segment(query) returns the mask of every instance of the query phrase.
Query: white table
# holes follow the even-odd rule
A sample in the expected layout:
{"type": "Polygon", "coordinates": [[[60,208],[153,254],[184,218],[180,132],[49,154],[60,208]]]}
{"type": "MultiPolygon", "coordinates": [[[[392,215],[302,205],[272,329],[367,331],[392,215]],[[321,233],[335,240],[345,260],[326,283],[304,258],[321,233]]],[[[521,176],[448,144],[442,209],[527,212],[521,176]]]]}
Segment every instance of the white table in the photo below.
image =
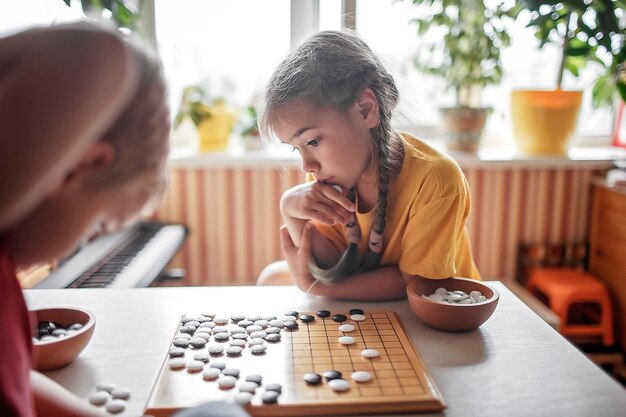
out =
{"type": "Polygon", "coordinates": [[[425,415],[466,416],[582,416],[613,417],[626,415],[626,390],[544,322],[499,282],[491,282],[500,293],[500,302],[493,316],[476,331],[465,333],[446,333],[424,326],[412,313],[406,301],[375,303],[338,301],[308,296],[294,287],[198,287],[127,289],[26,290],[25,295],[30,309],[54,306],[72,306],[85,308],[95,313],[97,320],[94,336],[77,360],[65,368],[46,374],[82,398],[86,398],[98,382],[108,382],[130,388],[132,394],[125,416],[141,415],[158,371],[168,349],[179,318],[185,312],[213,311],[225,314],[279,314],[287,310],[314,311],[321,309],[336,311],[357,307],[367,310],[392,310],[396,312],[432,375],[448,407],[443,413],[425,415]]]}

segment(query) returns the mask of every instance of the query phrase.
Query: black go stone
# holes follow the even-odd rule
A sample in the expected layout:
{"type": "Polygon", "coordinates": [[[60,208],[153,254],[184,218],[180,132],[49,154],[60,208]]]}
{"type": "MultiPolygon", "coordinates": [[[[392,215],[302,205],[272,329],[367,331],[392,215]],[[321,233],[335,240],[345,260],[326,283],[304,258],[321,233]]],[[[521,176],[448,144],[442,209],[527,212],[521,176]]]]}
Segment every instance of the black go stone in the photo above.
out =
{"type": "Polygon", "coordinates": [[[356,308],[352,309],[350,309],[349,312],[351,315],[358,314],[362,315],[364,314],[364,310],[356,308]]]}
{"type": "Polygon", "coordinates": [[[316,312],[316,315],[321,318],[326,318],[330,316],[331,314],[331,312],[327,310],[321,310],[316,312]]]}
{"type": "Polygon", "coordinates": [[[347,320],[347,316],[342,314],[337,314],[332,317],[332,319],[333,321],[341,323],[347,320]]]}
{"type": "Polygon", "coordinates": [[[328,381],[336,379],[340,379],[342,377],[342,373],[338,371],[334,370],[328,370],[323,372],[323,377],[328,381]]]}
{"type": "Polygon", "coordinates": [[[298,329],[299,326],[297,322],[295,321],[287,321],[284,323],[284,327],[288,330],[294,330],[298,329]]]}
{"type": "Polygon", "coordinates": [[[299,319],[303,322],[307,323],[312,322],[315,320],[315,317],[311,315],[305,314],[303,314],[299,316],[299,319]]]}
{"type": "Polygon", "coordinates": [[[296,311],[288,311],[283,314],[286,316],[291,316],[296,317],[300,314],[296,311]]]}
{"type": "Polygon", "coordinates": [[[280,395],[278,392],[274,391],[267,391],[262,394],[262,400],[264,404],[273,404],[277,403],[279,395],[280,395]]]}
{"type": "Polygon", "coordinates": [[[271,391],[275,392],[279,394],[282,393],[282,387],[281,385],[276,383],[272,383],[265,386],[266,393],[267,392],[271,392],[271,391]]]}
{"type": "Polygon", "coordinates": [[[38,331],[39,337],[42,337],[48,335],[52,335],[53,331],[60,328],[64,328],[56,323],[47,321],[43,321],[38,323],[38,331]]]}
{"type": "Polygon", "coordinates": [[[317,385],[321,383],[322,381],[322,376],[316,373],[310,372],[312,373],[307,373],[304,375],[304,379],[307,384],[313,385],[317,385]]]}

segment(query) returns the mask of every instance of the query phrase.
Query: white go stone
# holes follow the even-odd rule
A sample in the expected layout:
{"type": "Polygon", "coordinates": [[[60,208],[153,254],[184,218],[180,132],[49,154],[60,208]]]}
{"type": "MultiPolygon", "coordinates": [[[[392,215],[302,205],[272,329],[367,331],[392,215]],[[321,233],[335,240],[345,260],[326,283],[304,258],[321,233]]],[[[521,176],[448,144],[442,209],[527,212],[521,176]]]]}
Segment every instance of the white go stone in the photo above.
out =
{"type": "Polygon", "coordinates": [[[264,343],[264,339],[260,338],[252,338],[247,342],[249,346],[261,345],[264,343]]]}
{"type": "Polygon", "coordinates": [[[128,400],[129,397],[130,399],[131,394],[130,390],[127,388],[119,387],[121,388],[115,388],[111,393],[111,397],[115,399],[119,399],[128,400]]]}
{"type": "Polygon", "coordinates": [[[441,287],[440,287],[435,290],[435,293],[443,296],[448,294],[448,292],[445,288],[441,287]]]}
{"type": "Polygon", "coordinates": [[[169,365],[170,369],[175,370],[181,369],[185,368],[186,364],[186,363],[185,359],[181,358],[174,358],[169,360],[169,365]]]}
{"type": "Polygon", "coordinates": [[[220,333],[224,332],[228,333],[229,331],[229,327],[224,325],[218,325],[213,328],[213,333],[220,333]]]}
{"type": "Polygon", "coordinates": [[[233,346],[245,347],[246,343],[246,341],[239,339],[234,339],[229,342],[229,343],[232,347],[233,346]]]}
{"type": "Polygon", "coordinates": [[[231,346],[226,349],[226,354],[230,356],[234,356],[242,354],[243,348],[239,346],[231,346]]]}
{"type": "Polygon", "coordinates": [[[242,327],[238,326],[235,326],[231,328],[230,331],[231,334],[242,334],[246,332],[246,329],[242,327]]]}
{"type": "Polygon", "coordinates": [[[181,338],[187,339],[188,340],[192,338],[192,336],[190,334],[186,333],[179,333],[174,336],[174,339],[181,338]]]}
{"type": "Polygon", "coordinates": [[[262,331],[263,329],[261,326],[257,325],[251,325],[246,328],[246,330],[249,334],[250,333],[258,331],[262,331]]]}
{"type": "Polygon", "coordinates": [[[248,381],[240,385],[239,386],[238,388],[240,392],[245,392],[249,393],[254,394],[259,386],[257,383],[248,381]]]}
{"type": "Polygon", "coordinates": [[[366,319],[365,315],[359,314],[354,314],[350,316],[350,319],[357,322],[363,321],[366,319]]]}
{"type": "Polygon", "coordinates": [[[365,382],[370,381],[372,377],[370,373],[366,371],[356,371],[351,374],[351,378],[354,380],[358,382],[365,382]]]}
{"type": "Polygon", "coordinates": [[[256,331],[249,333],[249,334],[251,338],[264,338],[267,336],[267,332],[263,331],[256,331]]]}
{"type": "Polygon", "coordinates": [[[471,291],[469,295],[464,292],[459,290],[453,291],[448,291],[444,288],[437,288],[434,294],[426,295],[422,295],[422,297],[431,301],[440,303],[451,304],[473,304],[486,301],[488,299],[479,291],[471,291]]]}
{"type": "Polygon", "coordinates": [[[123,400],[119,399],[114,399],[110,401],[105,405],[106,412],[107,411],[111,413],[118,413],[122,412],[125,408],[127,403],[123,400]]]}
{"type": "Polygon", "coordinates": [[[269,323],[269,325],[273,327],[282,328],[284,324],[282,320],[274,319],[276,320],[271,320],[269,323]]]}
{"type": "Polygon", "coordinates": [[[344,324],[339,326],[339,331],[344,332],[351,332],[355,330],[355,328],[353,325],[349,324],[344,324]]]}
{"type": "Polygon", "coordinates": [[[369,358],[374,358],[379,356],[379,352],[377,350],[373,349],[364,349],[361,353],[362,356],[369,358]]]}
{"type": "Polygon", "coordinates": [[[284,322],[287,321],[296,321],[297,318],[294,316],[288,315],[290,316],[283,316],[281,320],[284,322]]]}
{"type": "Polygon", "coordinates": [[[226,363],[222,362],[214,362],[209,365],[212,368],[216,368],[220,370],[220,371],[226,368],[226,363]]]}
{"type": "Polygon", "coordinates": [[[106,391],[98,391],[90,395],[88,399],[91,404],[96,405],[102,405],[107,402],[108,398],[109,400],[110,394],[106,391]]]}
{"type": "Polygon", "coordinates": [[[202,371],[202,375],[205,380],[213,380],[217,378],[221,373],[221,370],[217,368],[207,368],[202,371]]]}
{"type": "Polygon", "coordinates": [[[221,345],[212,345],[208,347],[208,352],[211,354],[215,355],[223,353],[225,348],[221,345]]]}
{"type": "Polygon", "coordinates": [[[203,370],[204,368],[205,363],[201,361],[197,360],[193,360],[186,364],[188,365],[187,366],[188,372],[192,373],[195,372],[199,372],[203,370]]]}
{"type": "Polygon", "coordinates": [[[233,388],[236,384],[238,379],[232,376],[223,376],[218,379],[218,384],[220,388],[228,389],[233,388]]]}
{"type": "Polygon", "coordinates": [[[223,317],[215,317],[213,320],[216,324],[221,325],[225,324],[229,322],[229,318],[223,317]]]}
{"type": "Polygon", "coordinates": [[[96,390],[99,391],[105,391],[110,393],[116,387],[115,384],[109,383],[101,383],[96,385],[96,390]]]}
{"type": "Polygon", "coordinates": [[[265,328],[269,326],[269,321],[261,319],[254,322],[254,325],[261,326],[259,327],[265,328]]]}
{"type": "Polygon", "coordinates": [[[239,392],[234,396],[234,400],[236,404],[241,405],[246,405],[250,403],[253,397],[253,394],[249,392],[239,392]]]}
{"type": "Polygon", "coordinates": [[[342,336],[338,338],[339,343],[340,343],[343,345],[350,345],[355,343],[355,338],[351,336],[342,336]]]}
{"type": "Polygon", "coordinates": [[[350,387],[349,383],[346,380],[342,379],[334,379],[330,381],[328,381],[328,385],[332,390],[337,391],[345,391],[349,389],[350,387]]]}
{"type": "Polygon", "coordinates": [[[261,354],[266,352],[266,346],[262,345],[253,345],[255,346],[251,346],[250,349],[253,354],[261,354]]]}

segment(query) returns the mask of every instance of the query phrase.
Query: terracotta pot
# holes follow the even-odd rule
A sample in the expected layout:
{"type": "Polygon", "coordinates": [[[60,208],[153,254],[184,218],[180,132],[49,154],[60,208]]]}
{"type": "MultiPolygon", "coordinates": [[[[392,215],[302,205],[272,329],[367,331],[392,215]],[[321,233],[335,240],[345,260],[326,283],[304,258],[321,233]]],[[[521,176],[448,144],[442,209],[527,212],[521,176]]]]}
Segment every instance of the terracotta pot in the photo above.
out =
{"type": "Polygon", "coordinates": [[[475,108],[464,106],[459,107],[445,108],[440,109],[442,115],[442,119],[447,149],[453,151],[476,152],[479,148],[488,112],[488,108],[475,108]]]}
{"type": "Polygon", "coordinates": [[[518,149],[522,152],[532,154],[566,154],[569,140],[575,130],[582,97],[582,91],[544,90],[518,90],[512,92],[511,99],[512,121],[514,135],[518,149]]]}

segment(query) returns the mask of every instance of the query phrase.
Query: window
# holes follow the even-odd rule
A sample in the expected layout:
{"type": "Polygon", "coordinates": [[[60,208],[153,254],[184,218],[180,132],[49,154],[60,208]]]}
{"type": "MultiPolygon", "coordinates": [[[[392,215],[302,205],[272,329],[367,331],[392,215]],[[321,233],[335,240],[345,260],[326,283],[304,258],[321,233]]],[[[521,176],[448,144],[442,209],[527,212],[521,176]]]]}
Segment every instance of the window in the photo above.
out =
{"type": "Polygon", "coordinates": [[[0,36],[7,36],[18,31],[27,29],[36,26],[47,26],[56,23],[61,23],[69,21],[73,21],[84,17],[82,10],[78,7],[68,8],[62,0],[21,0],[8,2],[11,5],[2,5],[0,16],[0,36]]]}
{"type": "Polygon", "coordinates": [[[260,94],[273,69],[288,52],[290,47],[290,0],[259,1],[251,0],[155,0],[155,30],[160,54],[163,60],[165,74],[169,84],[173,113],[179,107],[181,90],[186,86],[199,83],[207,85],[210,96],[225,96],[230,103],[242,106],[248,105],[260,94]]]}
{"type": "MultiPolygon", "coordinates": [[[[395,77],[401,94],[401,101],[398,107],[399,119],[398,126],[426,138],[436,134],[436,127],[439,122],[438,106],[452,105],[453,97],[450,92],[446,92],[444,81],[417,72],[412,66],[412,56],[420,41],[415,27],[408,22],[416,16],[417,9],[411,2],[403,1],[357,0],[356,13],[356,31],[362,35],[395,77]]],[[[509,112],[509,91],[516,88],[549,89],[555,86],[559,52],[554,46],[548,45],[542,50],[538,50],[538,44],[531,30],[525,28],[525,22],[519,18],[512,29],[512,46],[503,51],[502,59],[505,70],[505,76],[500,85],[487,87],[483,93],[483,104],[494,108],[485,131],[485,144],[512,143],[509,112]]],[[[609,144],[612,131],[613,110],[607,108],[592,110],[590,93],[593,81],[603,69],[590,64],[576,81],[567,73],[563,84],[565,89],[585,89],[575,143],[609,144]]]]}

